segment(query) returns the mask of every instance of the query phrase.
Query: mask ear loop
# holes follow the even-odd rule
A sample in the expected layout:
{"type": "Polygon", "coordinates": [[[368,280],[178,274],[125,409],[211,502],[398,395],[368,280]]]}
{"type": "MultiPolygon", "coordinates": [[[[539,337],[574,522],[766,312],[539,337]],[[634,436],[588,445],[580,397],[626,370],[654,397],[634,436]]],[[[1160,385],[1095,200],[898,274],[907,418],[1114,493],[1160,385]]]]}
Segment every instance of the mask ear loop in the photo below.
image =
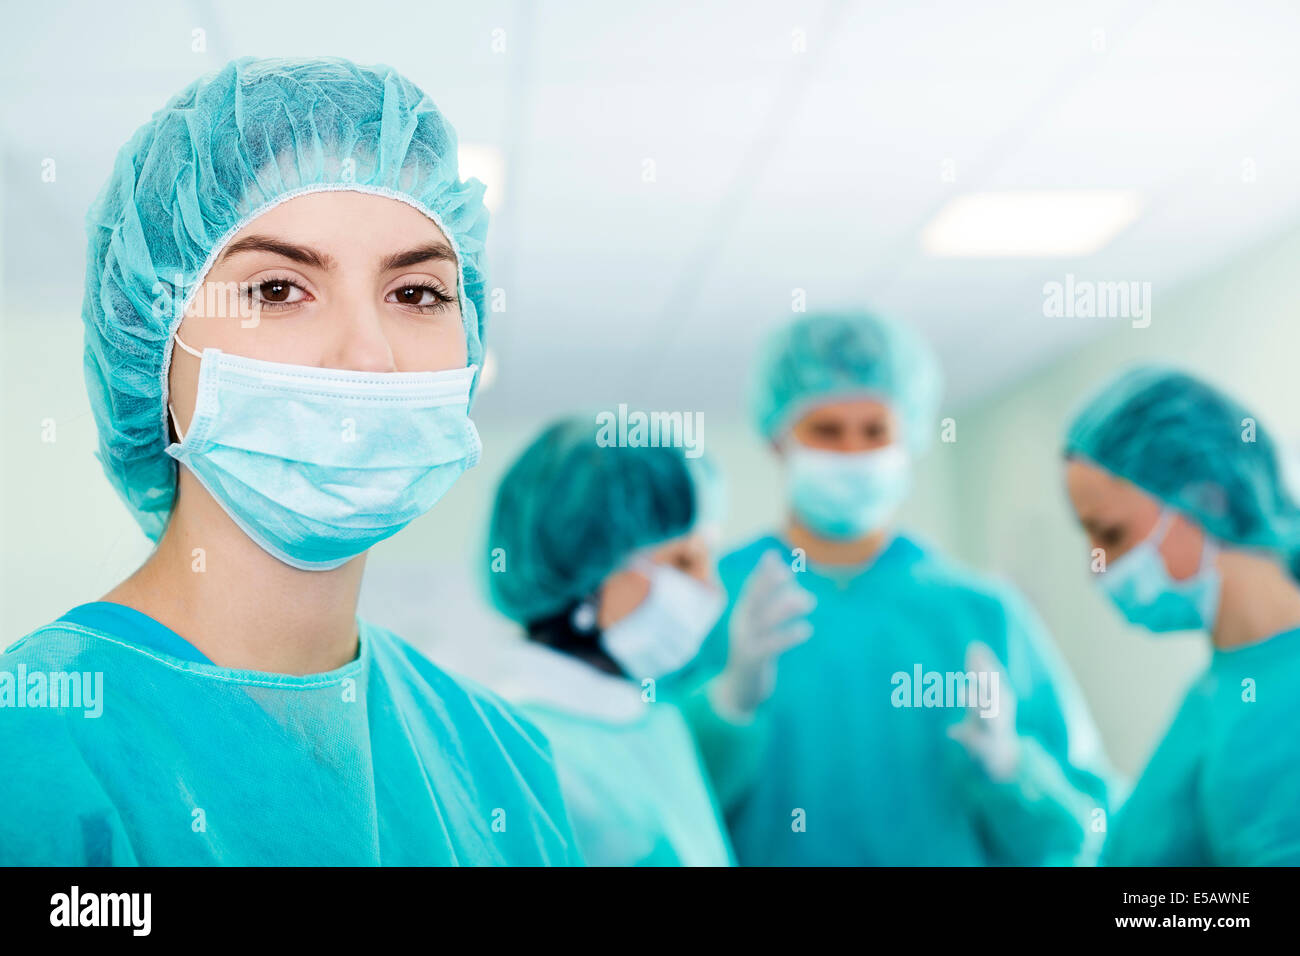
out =
{"type": "Polygon", "coordinates": [[[616,569],[616,573],[631,572],[638,574],[647,580],[649,587],[645,596],[627,615],[630,616],[640,610],[648,604],[656,588],[656,579],[664,566],[652,560],[650,548],[644,548],[634,552],[616,569]]]}
{"type": "MultiPolygon", "coordinates": [[[[1217,556],[1219,549],[1217,544],[1210,534],[1202,528],[1202,552],[1196,574],[1200,575],[1212,564],[1217,556]]],[[[1174,516],[1173,510],[1167,507],[1162,509],[1161,516],[1156,527],[1151,534],[1154,547],[1158,550],[1168,532],[1174,516]]]]}
{"type": "Polygon", "coordinates": [[[1214,564],[1219,552],[1219,547],[1213,538],[1206,532],[1202,529],[1203,539],[1201,562],[1197,574],[1203,573],[1214,564]]]}
{"type": "Polygon", "coordinates": [[[1205,573],[1207,569],[1211,567],[1216,559],[1220,550],[1217,542],[1211,534],[1203,528],[1200,528],[1202,535],[1202,551],[1200,563],[1197,571],[1198,575],[1205,573]]]}
{"type": "Polygon", "coordinates": [[[1153,547],[1157,549],[1162,545],[1165,538],[1172,523],[1174,515],[1173,511],[1169,507],[1164,507],[1161,511],[1156,525],[1149,534],[1147,539],[1151,541],[1153,547]]]}
{"type": "MultiPolygon", "coordinates": [[[[177,434],[178,442],[184,442],[184,435],[175,416],[174,409],[170,400],[168,403],[168,409],[172,422],[177,434]]],[[[202,353],[183,342],[178,333],[174,333],[175,342],[186,352],[202,360],[202,353]]]]}
{"type": "Polygon", "coordinates": [[[624,571],[630,571],[638,574],[648,579],[652,588],[658,571],[662,566],[651,557],[653,548],[645,548],[635,552],[624,561],[619,570],[624,571]]]}

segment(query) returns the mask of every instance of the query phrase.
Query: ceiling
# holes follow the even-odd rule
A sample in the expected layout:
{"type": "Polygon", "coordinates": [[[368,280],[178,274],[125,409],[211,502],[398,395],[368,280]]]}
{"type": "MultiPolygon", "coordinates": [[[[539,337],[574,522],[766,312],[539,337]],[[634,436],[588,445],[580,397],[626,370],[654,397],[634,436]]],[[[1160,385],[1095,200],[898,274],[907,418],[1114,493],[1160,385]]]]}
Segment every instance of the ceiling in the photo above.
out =
{"type": "Polygon", "coordinates": [[[621,402],[658,409],[737,410],[754,345],[764,330],[790,316],[793,290],[804,290],[809,309],[861,303],[915,324],[941,349],[955,402],[998,388],[1106,327],[1106,320],[1044,318],[1042,285],[1064,277],[1151,281],[1156,315],[1162,291],[1293,226],[1300,213],[1300,8],[1293,3],[1095,2],[1079,7],[1038,2],[941,3],[765,2],[511,3],[307,2],[159,2],[131,4],[73,3],[11,6],[0,42],[4,301],[8,316],[38,308],[53,321],[78,321],[83,261],[82,215],[107,174],[117,146],[179,87],[237,55],[337,55],[392,64],[425,88],[469,142],[498,147],[506,163],[490,240],[491,285],[505,289],[506,311],[490,318],[498,378],[481,400],[480,415],[538,415],[621,402]],[[1085,259],[932,259],[921,252],[920,233],[947,201],[967,192],[1027,188],[1136,189],[1142,215],[1103,249],[1085,259]],[[57,181],[41,182],[41,161],[56,158],[57,181]]]}

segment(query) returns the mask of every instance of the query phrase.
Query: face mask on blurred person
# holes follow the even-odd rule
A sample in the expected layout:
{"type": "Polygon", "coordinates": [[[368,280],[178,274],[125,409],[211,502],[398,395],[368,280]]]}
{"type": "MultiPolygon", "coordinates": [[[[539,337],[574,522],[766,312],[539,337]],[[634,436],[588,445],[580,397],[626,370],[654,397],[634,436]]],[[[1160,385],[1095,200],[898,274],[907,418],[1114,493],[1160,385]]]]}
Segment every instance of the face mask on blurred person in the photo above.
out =
{"type": "Polygon", "coordinates": [[[1204,538],[1200,568],[1192,577],[1179,581],[1169,574],[1159,550],[1173,518],[1173,513],[1166,508],[1149,535],[1099,575],[1100,585],[1128,620],[1157,634],[1190,630],[1210,630],[1215,624],[1221,588],[1221,576],[1215,564],[1217,548],[1208,536],[1204,538]]]}
{"type": "Polygon", "coordinates": [[[632,680],[657,679],[673,673],[690,663],[698,654],[705,639],[725,609],[725,598],[722,592],[671,566],[646,561],[634,567],[650,579],[650,589],[645,599],[630,613],[603,630],[600,641],[602,648],[632,680]]]}
{"type": "Polygon", "coordinates": [[[814,449],[793,441],[786,447],[790,502],[796,516],[808,529],[825,538],[848,540],[861,537],[881,527],[893,514],[905,498],[911,486],[910,456],[904,446],[896,443],[871,451],[848,453],[814,449]]]}

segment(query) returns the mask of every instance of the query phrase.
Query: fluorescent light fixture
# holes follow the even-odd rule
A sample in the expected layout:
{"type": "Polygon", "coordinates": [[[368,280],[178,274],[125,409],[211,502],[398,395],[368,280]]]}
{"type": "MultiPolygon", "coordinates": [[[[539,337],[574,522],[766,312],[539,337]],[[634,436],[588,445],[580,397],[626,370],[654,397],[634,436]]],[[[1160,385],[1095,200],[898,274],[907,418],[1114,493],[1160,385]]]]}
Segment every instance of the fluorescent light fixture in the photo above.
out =
{"type": "Polygon", "coordinates": [[[1137,192],[1122,190],[1025,191],[968,193],[949,202],[922,232],[922,247],[928,255],[946,257],[1013,257],[1036,258],[1086,256],[1098,251],[1138,217],[1141,205],[1137,192]]]}
{"type": "Polygon", "coordinates": [[[503,153],[496,147],[484,144],[464,143],[459,146],[458,154],[459,170],[461,179],[476,178],[486,185],[484,202],[490,212],[495,212],[499,207],[502,200],[505,182],[505,159],[503,153]]]}

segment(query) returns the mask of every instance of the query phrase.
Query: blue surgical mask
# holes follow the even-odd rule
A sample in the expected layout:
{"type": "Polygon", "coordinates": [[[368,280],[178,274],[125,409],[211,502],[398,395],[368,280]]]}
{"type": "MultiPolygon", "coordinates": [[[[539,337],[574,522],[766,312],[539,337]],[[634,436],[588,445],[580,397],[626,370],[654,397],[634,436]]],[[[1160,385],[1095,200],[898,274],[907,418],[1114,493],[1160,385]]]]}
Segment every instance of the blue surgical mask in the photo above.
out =
{"type": "Polygon", "coordinates": [[[1158,634],[1190,630],[1211,630],[1215,623],[1221,591],[1221,578],[1215,562],[1217,547],[1209,537],[1205,537],[1200,568],[1192,577],[1179,581],[1170,576],[1159,550],[1174,515],[1166,508],[1150,534],[1098,576],[1101,587],[1130,622],[1158,634]]]}
{"type": "Polygon", "coordinates": [[[910,458],[905,447],[897,443],[867,452],[845,453],[809,448],[793,440],[786,445],[789,492],[792,509],[800,522],[813,532],[828,539],[849,540],[861,537],[883,526],[907,496],[911,486],[910,458]]]}
{"type": "Polygon", "coordinates": [[[475,367],[433,372],[376,373],[280,364],[231,355],[211,348],[199,353],[176,338],[183,349],[201,358],[196,407],[187,433],[166,451],[189,470],[232,519],[258,545],[285,564],[304,570],[328,570],[338,567],[394,533],[431,508],[464,470],[477,463],[482,445],[466,410],[475,367]]]}
{"type": "Polygon", "coordinates": [[[650,588],[646,598],[633,611],[603,630],[600,640],[601,646],[630,679],[639,681],[648,678],[656,680],[677,671],[695,659],[708,635],[725,608],[725,597],[718,588],[709,586],[679,569],[663,564],[641,561],[633,567],[649,578],[650,588]]]}

